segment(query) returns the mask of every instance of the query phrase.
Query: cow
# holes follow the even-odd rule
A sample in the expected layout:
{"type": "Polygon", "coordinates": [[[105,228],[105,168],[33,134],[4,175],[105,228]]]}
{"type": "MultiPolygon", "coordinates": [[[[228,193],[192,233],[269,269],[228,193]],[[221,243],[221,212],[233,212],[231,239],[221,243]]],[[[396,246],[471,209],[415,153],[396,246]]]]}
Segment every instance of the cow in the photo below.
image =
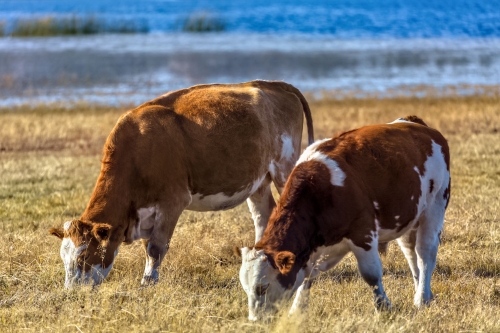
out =
{"type": "Polygon", "coordinates": [[[347,253],[354,252],[360,274],[373,291],[377,309],[388,309],[392,306],[382,286],[382,267],[377,245],[396,239],[408,262],[412,273],[415,289],[414,304],[419,307],[429,303],[433,297],[430,287],[431,276],[434,269],[444,216],[450,197],[450,159],[447,141],[438,131],[428,127],[421,118],[409,116],[387,124],[372,125],[349,131],[328,139],[317,141],[306,149],[297,162],[273,211],[263,236],[253,247],[235,248],[242,261],[239,278],[248,298],[249,320],[258,320],[268,316],[274,311],[276,302],[290,297],[296,292],[289,314],[293,314],[307,307],[311,284],[320,272],[333,268],[347,253]]]}
{"type": "Polygon", "coordinates": [[[218,84],[198,85],[168,93],[123,114],[109,135],[104,146],[100,174],[85,211],[79,218],[65,223],[63,227],[52,228],[48,231],[62,240],[60,252],[66,271],[65,286],[69,288],[76,283],[101,283],[110,271],[121,243],[129,244],[141,238],[146,254],[146,265],[141,284],[158,282],[158,269],[167,251],[176,223],[183,210],[214,211],[232,208],[247,200],[254,222],[256,242],[261,237],[275,203],[270,188],[271,181],[281,191],[300,154],[304,115],[306,120],[309,144],[314,142],[312,118],[308,103],[298,89],[286,82],[257,80],[238,84],[218,84]]]}

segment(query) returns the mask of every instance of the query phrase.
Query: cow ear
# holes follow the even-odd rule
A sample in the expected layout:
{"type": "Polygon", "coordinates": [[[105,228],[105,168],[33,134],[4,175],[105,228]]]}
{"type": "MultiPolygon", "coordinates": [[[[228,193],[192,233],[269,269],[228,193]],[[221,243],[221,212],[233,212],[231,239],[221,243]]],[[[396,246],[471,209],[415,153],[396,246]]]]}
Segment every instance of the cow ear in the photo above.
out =
{"type": "Polygon", "coordinates": [[[59,227],[55,228],[51,228],[48,230],[49,234],[53,235],[57,237],[62,240],[64,237],[64,231],[62,227],[59,227]]]}
{"type": "Polygon", "coordinates": [[[276,254],[274,260],[276,264],[277,267],[281,273],[281,274],[286,275],[291,271],[293,266],[295,262],[295,258],[296,258],[294,254],[288,251],[281,251],[276,254]]]}
{"type": "Polygon", "coordinates": [[[94,225],[92,229],[92,233],[96,239],[100,242],[106,242],[109,240],[111,232],[111,225],[103,223],[98,223],[94,225]]]}

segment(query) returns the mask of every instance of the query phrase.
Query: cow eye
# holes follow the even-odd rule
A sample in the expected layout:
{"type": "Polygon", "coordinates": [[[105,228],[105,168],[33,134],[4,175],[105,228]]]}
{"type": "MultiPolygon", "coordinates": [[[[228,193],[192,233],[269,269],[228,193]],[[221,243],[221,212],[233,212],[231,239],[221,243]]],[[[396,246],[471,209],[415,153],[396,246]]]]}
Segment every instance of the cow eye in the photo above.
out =
{"type": "Polygon", "coordinates": [[[259,296],[263,296],[267,291],[269,287],[269,284],[265,284],[267,285],[257,285],[257,287],[255,289],[256,294],[259,296]]]}

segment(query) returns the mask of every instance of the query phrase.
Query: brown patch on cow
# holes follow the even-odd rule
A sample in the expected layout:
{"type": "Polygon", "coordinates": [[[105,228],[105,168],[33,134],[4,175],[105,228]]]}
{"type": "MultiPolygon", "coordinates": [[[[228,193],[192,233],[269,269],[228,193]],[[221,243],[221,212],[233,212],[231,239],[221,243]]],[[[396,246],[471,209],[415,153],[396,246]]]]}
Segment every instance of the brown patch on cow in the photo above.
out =
{"type": "Polygon", "coordinates": [[[434,188],[434,180],[432,179],[430,179],[429,193],[432,193],[434,188]]]}
{"type": "Polygon", "coordinates": [[[416,218],[418,201],[421,196],[421,186],[420,175],[424,173],[424,164],[432,152],[432,140],[440,145],[444,151],[445,160],[450,160],[447,142],[439,132],[426,126],[421,126],[402,122],[390,124],[366,126],[359,129],[343,133],[319,145],[317,150],[335,161],[346,176],[343,186],[332,186],[330,179],[330,170],[322,161],[310,160],[297,165],[288,179],[281,197],[271,216],[267,227],[262,238],[256,245],[256,249],[263,249],[277,268],[276,257],[282,251],[289,251],[296,256],[295,263],[287,275],[279,274],[277,279],[286,289],[294,284],[297,271],[306,264],[311,254],[320,246],[331,246],[345,238],[349,239],[357,246],[367,250],[371,249],[372,233],[376,231],[376,218],[381,229],[401,231],[416,218]],[[374,202],[378,203],[378,210],[374,206],[374,202]]]}

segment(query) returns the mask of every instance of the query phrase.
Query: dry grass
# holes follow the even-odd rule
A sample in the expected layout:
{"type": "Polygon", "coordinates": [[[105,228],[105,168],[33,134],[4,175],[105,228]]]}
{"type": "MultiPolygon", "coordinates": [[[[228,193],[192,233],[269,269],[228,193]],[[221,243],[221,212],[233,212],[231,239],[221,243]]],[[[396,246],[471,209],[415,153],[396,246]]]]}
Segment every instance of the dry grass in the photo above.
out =
{"type": "Polygon", "coordinates": [[[145,259],[139,244],[122,247],[110,276],[99,288],[82,287],[71,290],[63,290],[64,270],[59,255],[59,240],[48,235],[46,229],[77,216],[83,211],[99,171],[100,150],[106,136],[123,109],[95,108],[80,106],[70,109],[51,107],[0,109],[0,331],[94,332],[99,331],[208,332],[345,332],[426,332],[449,331],[500,332],[500,204],[498,198],[500,184],[500,97],[473,96],[468,97],[377,99],[332,101],[325,99],[311,103],[318,138],[330,136],[336,132],[372,123],[384,123],[409,114],[417,114],[432,126],[441,130],[449,140],[452,156],[452,199],[446,216],[445,231],[432,284],[437,300],[429,307],[420,311],[413,309],[413,284],[405,259],[395,244],[391,244],[388,255],[384,260],[384,284],[395,309],[387,313],[375,313],[369,288],[359,277],[353,257],[349,256],[330,272],[322,274],[313,287],[309,312],[301,317],[288,319],[284,310],[271,324],[255,324],[247,322],[246,296],[239,285],[238,277],[239,261],[230,254],[231,246],[252,244],[253,225],[245,204],[229,211],[203,213],[185,212],[179,221],[170,250],[160,271],[160,281],[155,287],[139,287],[145,259]]]}

